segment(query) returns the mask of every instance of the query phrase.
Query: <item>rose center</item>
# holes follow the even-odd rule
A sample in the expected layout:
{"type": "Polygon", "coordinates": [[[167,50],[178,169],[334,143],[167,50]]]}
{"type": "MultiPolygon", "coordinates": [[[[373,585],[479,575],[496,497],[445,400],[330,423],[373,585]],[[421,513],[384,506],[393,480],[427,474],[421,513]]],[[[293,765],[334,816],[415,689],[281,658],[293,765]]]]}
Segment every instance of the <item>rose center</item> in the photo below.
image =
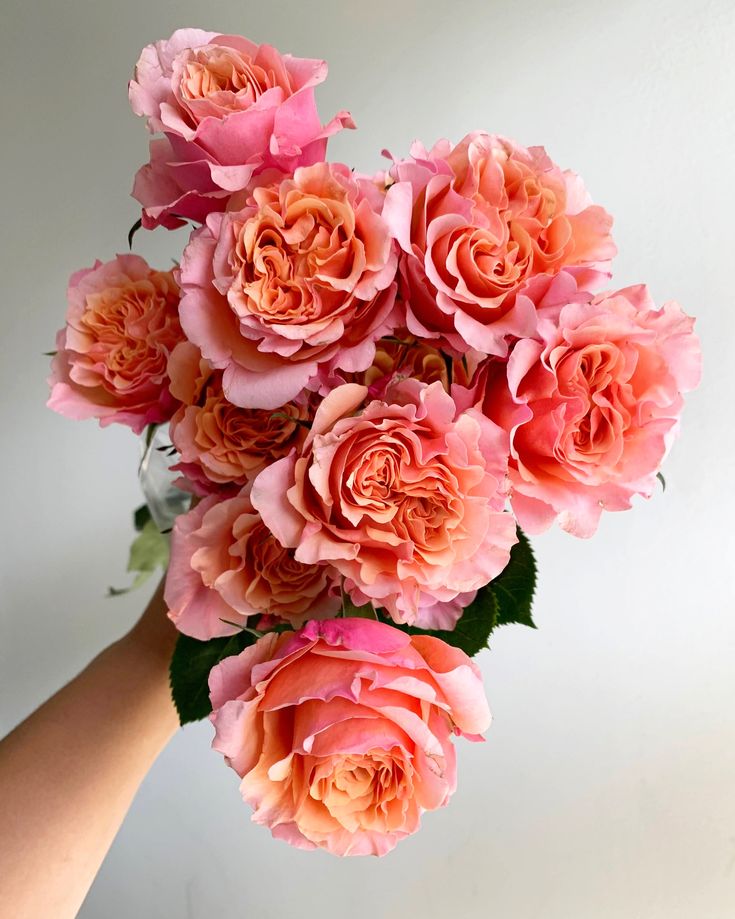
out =
{"type": "Polygon", "coordinates": [[[229,93],[238,96],[240,102],[255,102],[268,88],[268,78],[264,70],[234,52],[220,48],[197,51],[191,61],[187,61],[181,83],[182,97],[188,101],[211,98],[222,93],[229,93]]]}

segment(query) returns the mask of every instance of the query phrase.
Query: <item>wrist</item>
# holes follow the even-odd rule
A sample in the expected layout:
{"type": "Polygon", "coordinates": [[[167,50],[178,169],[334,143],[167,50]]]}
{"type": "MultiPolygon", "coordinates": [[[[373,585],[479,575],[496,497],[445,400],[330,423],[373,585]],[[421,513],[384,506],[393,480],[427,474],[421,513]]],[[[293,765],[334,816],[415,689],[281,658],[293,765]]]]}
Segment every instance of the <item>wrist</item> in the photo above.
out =
{"type": "Polygon", "coordinates": [[[178,634],[173,624],[168,617],[163,597],[163,589],[164,581],[162,580],[149,602],[143,614],[133,627],[121,640],[125,646],[130,648],[137,654],[144,655],[167,672],[178,634]]]}

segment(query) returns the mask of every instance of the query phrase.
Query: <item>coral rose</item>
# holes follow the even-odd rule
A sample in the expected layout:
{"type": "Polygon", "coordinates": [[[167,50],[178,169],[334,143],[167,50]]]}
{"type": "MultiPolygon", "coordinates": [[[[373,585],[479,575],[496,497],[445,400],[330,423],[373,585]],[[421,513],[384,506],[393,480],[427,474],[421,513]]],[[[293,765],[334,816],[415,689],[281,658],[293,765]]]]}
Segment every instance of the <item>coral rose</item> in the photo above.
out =
{"type": "Polygon", "coordinates": [[[298,634],[269,634],[237,656],[227,658],[212,669],[209,681],[216,737],[212,745],[241,777],[241,795],[254,809],[253,820],[270,828],[273,836],[305,850],[321,847],[336,855],[383,855],[419,827],[421,813],[445,805],[456,787],[456,763],[452,734],[475,740],[490,726],[490,715],[479,669],[462,651],[430,636],[409,636],[389,625],[360,619],[309,622],[298,634]]]}
{"type": "Polygon", "coordinates": [[[295,549],[295,558],[307,564],[330,563],[346,577],[344,587],[355,603],[384,607],[395,621],[413,623],[426,628],[452,629],[461,611],[455,599],[483,587],[507,565],[511,546],[517,541],[514,518],[503,512],[508,451],[507,435],[473,407],[460,413],[439,381],[429,385],[408,379],[389,388],[384,401],[365,402],[368,387],[348,383],[338,387],[323,399],[302,449],[268,467],[255,479],[251,500],[281,544],[295,549]]]}
{"type": "Polygon", "coordinates": [[[636,286],[560,307],[557,316],[540,320],[537,338],[521,340],[515,345],[506,367],[497,363],[489,370],[483,409],[511,434],[512,506],[522,528],[532,534],[546,529],[557,517],[562,528],[582,538],[594,534],[602,511],[629,509],[633,495],[651,496],[656,473],[672,442],[683,405],[682,393],[695,388],[699,381],[701,356],[692,321],[673,301],[656,311],[645,286],[636,286]]]}
{"type": "Polygon", "coordinates": [[[610,236],[611,218],[601,207],[593,205],[579,177],[556,166],[541,147],[523,148],[504,138],[477,132],[468,135],[455,147],[442,140],[429,153],[416,143],[409,159],[396,162],[390,172],[393,183],[387,193],[384,214],[403,251],[401,272],[407,327],[416,336],[433,339],[460,353],[475,349],[486,354],[506,356],[508,338],[533,335],[536,326],[535,304],[539,285],[562,270],[572,273],[582,286],[589,287],[609,277],[609,263],[616,250],[610,236]]]}
{"type": "Polygon", "coordinates": [[[224,487],[241,486],[251,480],[269,463],[289,453],[292,448],[301,444],[306,436],[310,407],[308,397],[301,396],[276,410],[245,409],[235,406],[225,398],[222,386],[222,371],[215,370],[202,358],[198,349],[189,342],[181,342],[173,352],[169,361],[170,389],[181,404],[172,417],[169,428],[171,439],[182,460],[172,469],[182,472],[197,494],[201,495],[224,487]]]}
{"type": "Polygon", "coordinates": [[[182,300],[181,317],[185,331],[215,368],[223,369],[224,392],[229,401],[244,408],[276,408],[295,398],[318,374],[340,369],[355,371],[367,369],[375,353],[375,341],[392,330],[397,254],[387,226],[375,208],[373,190],[363,193],[361,180],[354,178],[346,166],[323,163],[297,170],[294,176],[254,189],[247,205],[240,211],[209,215],[206,226],[193,233],[181,265],[182,300]]]}
{"type": "Polygon", "coordinates": [[[164,138],[152,141],[150,162],[137,173],[133,194],[143,205],[143,225],[149,228],[161,225],[171,228],[182,225],[183,218],[201,222],[212,210],[223,210],[231,193],[244,189],[254,174],[271,167],[287,171],[325,159],[327,138],[344,127],[355,127],[348,113],[340,112],[325,128],[321,125],[314,97],[314,87],[327,78],[326,62],[282,55],[273,47],[255,44],[245,38],[182,28],[168,39],[147,46],[142,52],[129,87],[130,102],[135,113],[147,117],[150,131],[164,133],[164,138]]]}
{"type": "Polygon", "coordinates": [[[336,614],[341,606],[337,573],[327,565],[309,565],[296,561],[292,550],[284,549],[267,529],[260,516],[253,508],[245,489],[239,495],[223,499],[217,495],[208,496],[189,512],[177,518],[172,533],[170,562],[165,587],[165,600],[172,620],[181,632],[202,640],[235,633],[251,615],[271,614],[298,627],[308,618],[322,618],[336,614]]]}
{"type": "Polygon", "coordinates": [[[168,387],[167,363],[170,353],[183,336],[178,317],[179,289],[172,272],[154,271],[143,258],[133,255],[118,255],[115,259],[75,273],[69,281],[67,323],[57,336],[57,351],[53,359],[48,406],[66,417],[77,419],[97,418],[102,426],[115,422],[128,425],[138,434],[148,425],[169,420],[177,404],[168,387]]]}

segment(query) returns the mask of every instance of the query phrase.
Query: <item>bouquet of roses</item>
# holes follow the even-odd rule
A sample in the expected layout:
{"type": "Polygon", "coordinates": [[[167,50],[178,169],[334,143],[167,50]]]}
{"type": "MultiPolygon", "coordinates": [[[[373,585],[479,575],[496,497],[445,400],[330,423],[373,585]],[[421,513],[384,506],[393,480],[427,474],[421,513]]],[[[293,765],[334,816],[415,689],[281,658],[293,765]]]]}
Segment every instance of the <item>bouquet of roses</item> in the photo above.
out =
{"type": "Polygon", "coordinates": [[[180,635],[171,666],[172,693],[183,723],[210,715],[216,731],[214,746],[241,778],[241,793],[273,835],[303,848],[323,847],[336,854],[382,854],[418,828],[421,814],[446,804],[456,785],[454,735],[478,740],[491,721],[478,667],[472,660],[497,626],[530,619],[536,571],[527,538],[556,523],[575,536],[592,536],[603,512],[629,509],[635,495],[649,497],[678,426],[683,393],[697,385],[701,358],[692,320],[672,301],[657,309],[644,285],[593,293],[609,280],[614,249],[609,213],[592,202],[579,176],[559,168],[543,150],[480,131],[426,148],[419,144],[372,176],[326,159],[328,137],[354,124],[346,111],[322,125],[313,94],[328,72],[325,62],[295,58],[241,37],[186,29],[144,49],[129,87],[130,103],[156,136],[132,190],[143,209],[137,228],[193,226],[179,265],[157,271],[135,254],[120,255],[71,276],[66,327],[57,336],[49,405],[67,417],[124,424],[145,437],[145,463],[165,453],[180,499],[168,547],[166,516],[151,502],[138,510],[130,566],[143,576],[167,562],[165,602],[180,635]]]}

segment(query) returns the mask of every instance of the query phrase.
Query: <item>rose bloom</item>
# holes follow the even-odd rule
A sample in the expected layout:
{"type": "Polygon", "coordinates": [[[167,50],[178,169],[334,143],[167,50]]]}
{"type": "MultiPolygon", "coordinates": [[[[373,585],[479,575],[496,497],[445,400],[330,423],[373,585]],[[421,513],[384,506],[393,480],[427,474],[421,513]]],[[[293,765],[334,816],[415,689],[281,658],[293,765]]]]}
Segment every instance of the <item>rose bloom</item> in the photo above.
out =
{"type": "Polygon", "coordinates": [[[392,330],[397,255],[387,227],[376,208],[376,191],[352,176],[347,166],[322,163],[297,170],[295,175],[254,189],[245,208],[225,215],[211,214],[205,226],[193,234],[185,251],[181,268],[182,297],[181,314],[184,330],[214,367],[223,370],[223,388],[228,401],[245,408],[274,409],[295,398],[320,372],[366,370],[375,355],[375,341],[392,330]]]}
{"type": "Polygon", "coordinates": [[[327,377],[321,376],[319,394],[324,396],[337,386],[349,382],[368,386],[370,398],[382,399],[389,387],[402,380],[412,378],[425,383],[440,382],[448,392],[452,385],[468,386],[477,368],[486,357],[478,352],[456,359],[442,352],[426,341],[416,339],[406,330],[399,329],[391,336],[376,342],[376,352],[372,363],[367,370],[356,373],[339,372],[327,377]]]}
{"type": "Polygon", "coordinates": [[[172,469],[182,472],[195,492],[200,495],[229,486],[242,486],[252,479],[270,462],[288,454],[292,448],[303,442],[307,432],[306,424],[311,414],[309,400],[302,396],[276,410],[248,409],[238,408],[225,398],[222,386],[222,372],[214,369],[202,359],[198,348],[189,342],[182,342],[174,350],[169,360],[170,390],[181,404],[172,417],[169,428],[171,439],[182,460],[172,469]]]}
{"type": "Polygon", "coordinates": [[[442,353],[427,343],[411,339],[410,334],[404,340],[398,332],[398,340],[380,340],[373,363],[364,374],[364,382],[369,388],[371,398],[382,397],[390,384],[401,379],[413,378],[425,383],[440,382],[446,390],[450,385],[447,361],[442,353]]]}
{"type": "Polygon", "coordinates": [[[209,682],[216,736],[213,745],[242,779],[241,794],[254,809],[253,821],[269,827],[273,836],[305,850],[321,847],[336,855],[383,855],[419,827],[421,813],[445,805],[456,786],[456,763],[452,734],[478,741],[491,722],[479,668],[460,650],[430,636],[409,636],[391,626],[355,618],[310,623],[297,634],[268,634],[239,655],[227,658],[212,669],[209,682]]]}
{"type": "Polygon", "coordinates": [[[164,594],[169,616],[179,631],[201,640],[233,634],[245,625],[248,616],[269,614],[298,627],[308,618],[322,618],[335,615],[342,606],[337,574],[329,565],[306,565],[295,560],[293,551],[284,548],[277,542],[253,507],[245,489],[236,496],[222,499],[219,495],[209,495],[187,513],[176,518],[172,533],[170,561],[164,594]]]}
{"type": "Polygon", "coordinates": [[[139,434],[147,425],[167,421],[177,405],[168,388],[167,362],[170,353],[183,336],[178,317],[179,289],[171,271],[155,271],[138,255],[118,255],[115,259],[75,273],[69,281],[67,326],[58,333],[50,378],[51,393],[48,406],[66,417],[77,419],[97,418],[102,426],[115,422],[127,425],[139,434]]]}
{"type": "Polygon", "coordinates": [[[540,320],[537,338],[520,340],[514,347],[506,366],[497,362],[487,370],[483,409],[511,434],[511,504],[522,528],[533,535],[544,530],[557,518],[563,529],[583,538],[595,533],[602,510],[627,510],[635,493],[649,498],[654,488],[656,474],[675,436],[683,404],[682,393],[697,387],[700,375],[701,355],[692,320],[672,301],[657,311],[645,286],[636,286],[560,307],[556,317],[540,320]]]}
{"type": "Polygon", "coordinates": [[[511,546],[517,541],[514,519],[504,511],[508,444],[505,433],[473,407],[461,413],[438,381],[429,385],[408,379],[390,388],[384,400],[365,403],[368,388],[350,383],[337,387],[322,401],[302,449],[266,468],[254,481],[252,499],[270,530],[306,564],[330,563],[345,576],[344,588],[358,606],[371,601],[375,607],[384,607],[395,620],[430,628],[452,629],[461,611],[456,599],[485,585],[507,565],[511,546]]]}
{"type": "Polygon", "coordinates": [[[244,189],[254,174],[272,166],[289,172],[299,165],[307,165],[325,159],[327,138],[344,127],[355,127],[348,113],[340,112],[327,126],[321,126],[313,89],[327,77],[327,64],[323,61],[295,58],[267,45],[258,46],[244,37],[181,28],[168,39],[145,47],[128,90],[134,113],[147,117],[149,129],[166,136],[151,142],[150,162],[137,173],[133,194],[143,205],[143,226],[150,228],[161,225],[171,228],[180,226],[188,219],[200,222],[213,210],[223,210],[231,193],[244,189]]]}
{"type": "Polygon", "coordinates": [[[508,338],[533,335],[536,321],[535,306],[539,284],[563,270],[573,274],[581,285],[588,288],[609,278],[609,263],[616,250],[610,236],[611,218],[601,207],[593,205],[579,177],[556,166],[541,147],[525,148],[503,138],[475,131],[453,148],[445,139],[428,152],[419,144],[414,145],[410,159],[395,162],[390,174],[394,184],[388,189],[384,214],[404,253],[400,266],[408,329],[419,337],[432,339],[460,353],[473,349],[492,355],[506,356],[508,338]]]}

